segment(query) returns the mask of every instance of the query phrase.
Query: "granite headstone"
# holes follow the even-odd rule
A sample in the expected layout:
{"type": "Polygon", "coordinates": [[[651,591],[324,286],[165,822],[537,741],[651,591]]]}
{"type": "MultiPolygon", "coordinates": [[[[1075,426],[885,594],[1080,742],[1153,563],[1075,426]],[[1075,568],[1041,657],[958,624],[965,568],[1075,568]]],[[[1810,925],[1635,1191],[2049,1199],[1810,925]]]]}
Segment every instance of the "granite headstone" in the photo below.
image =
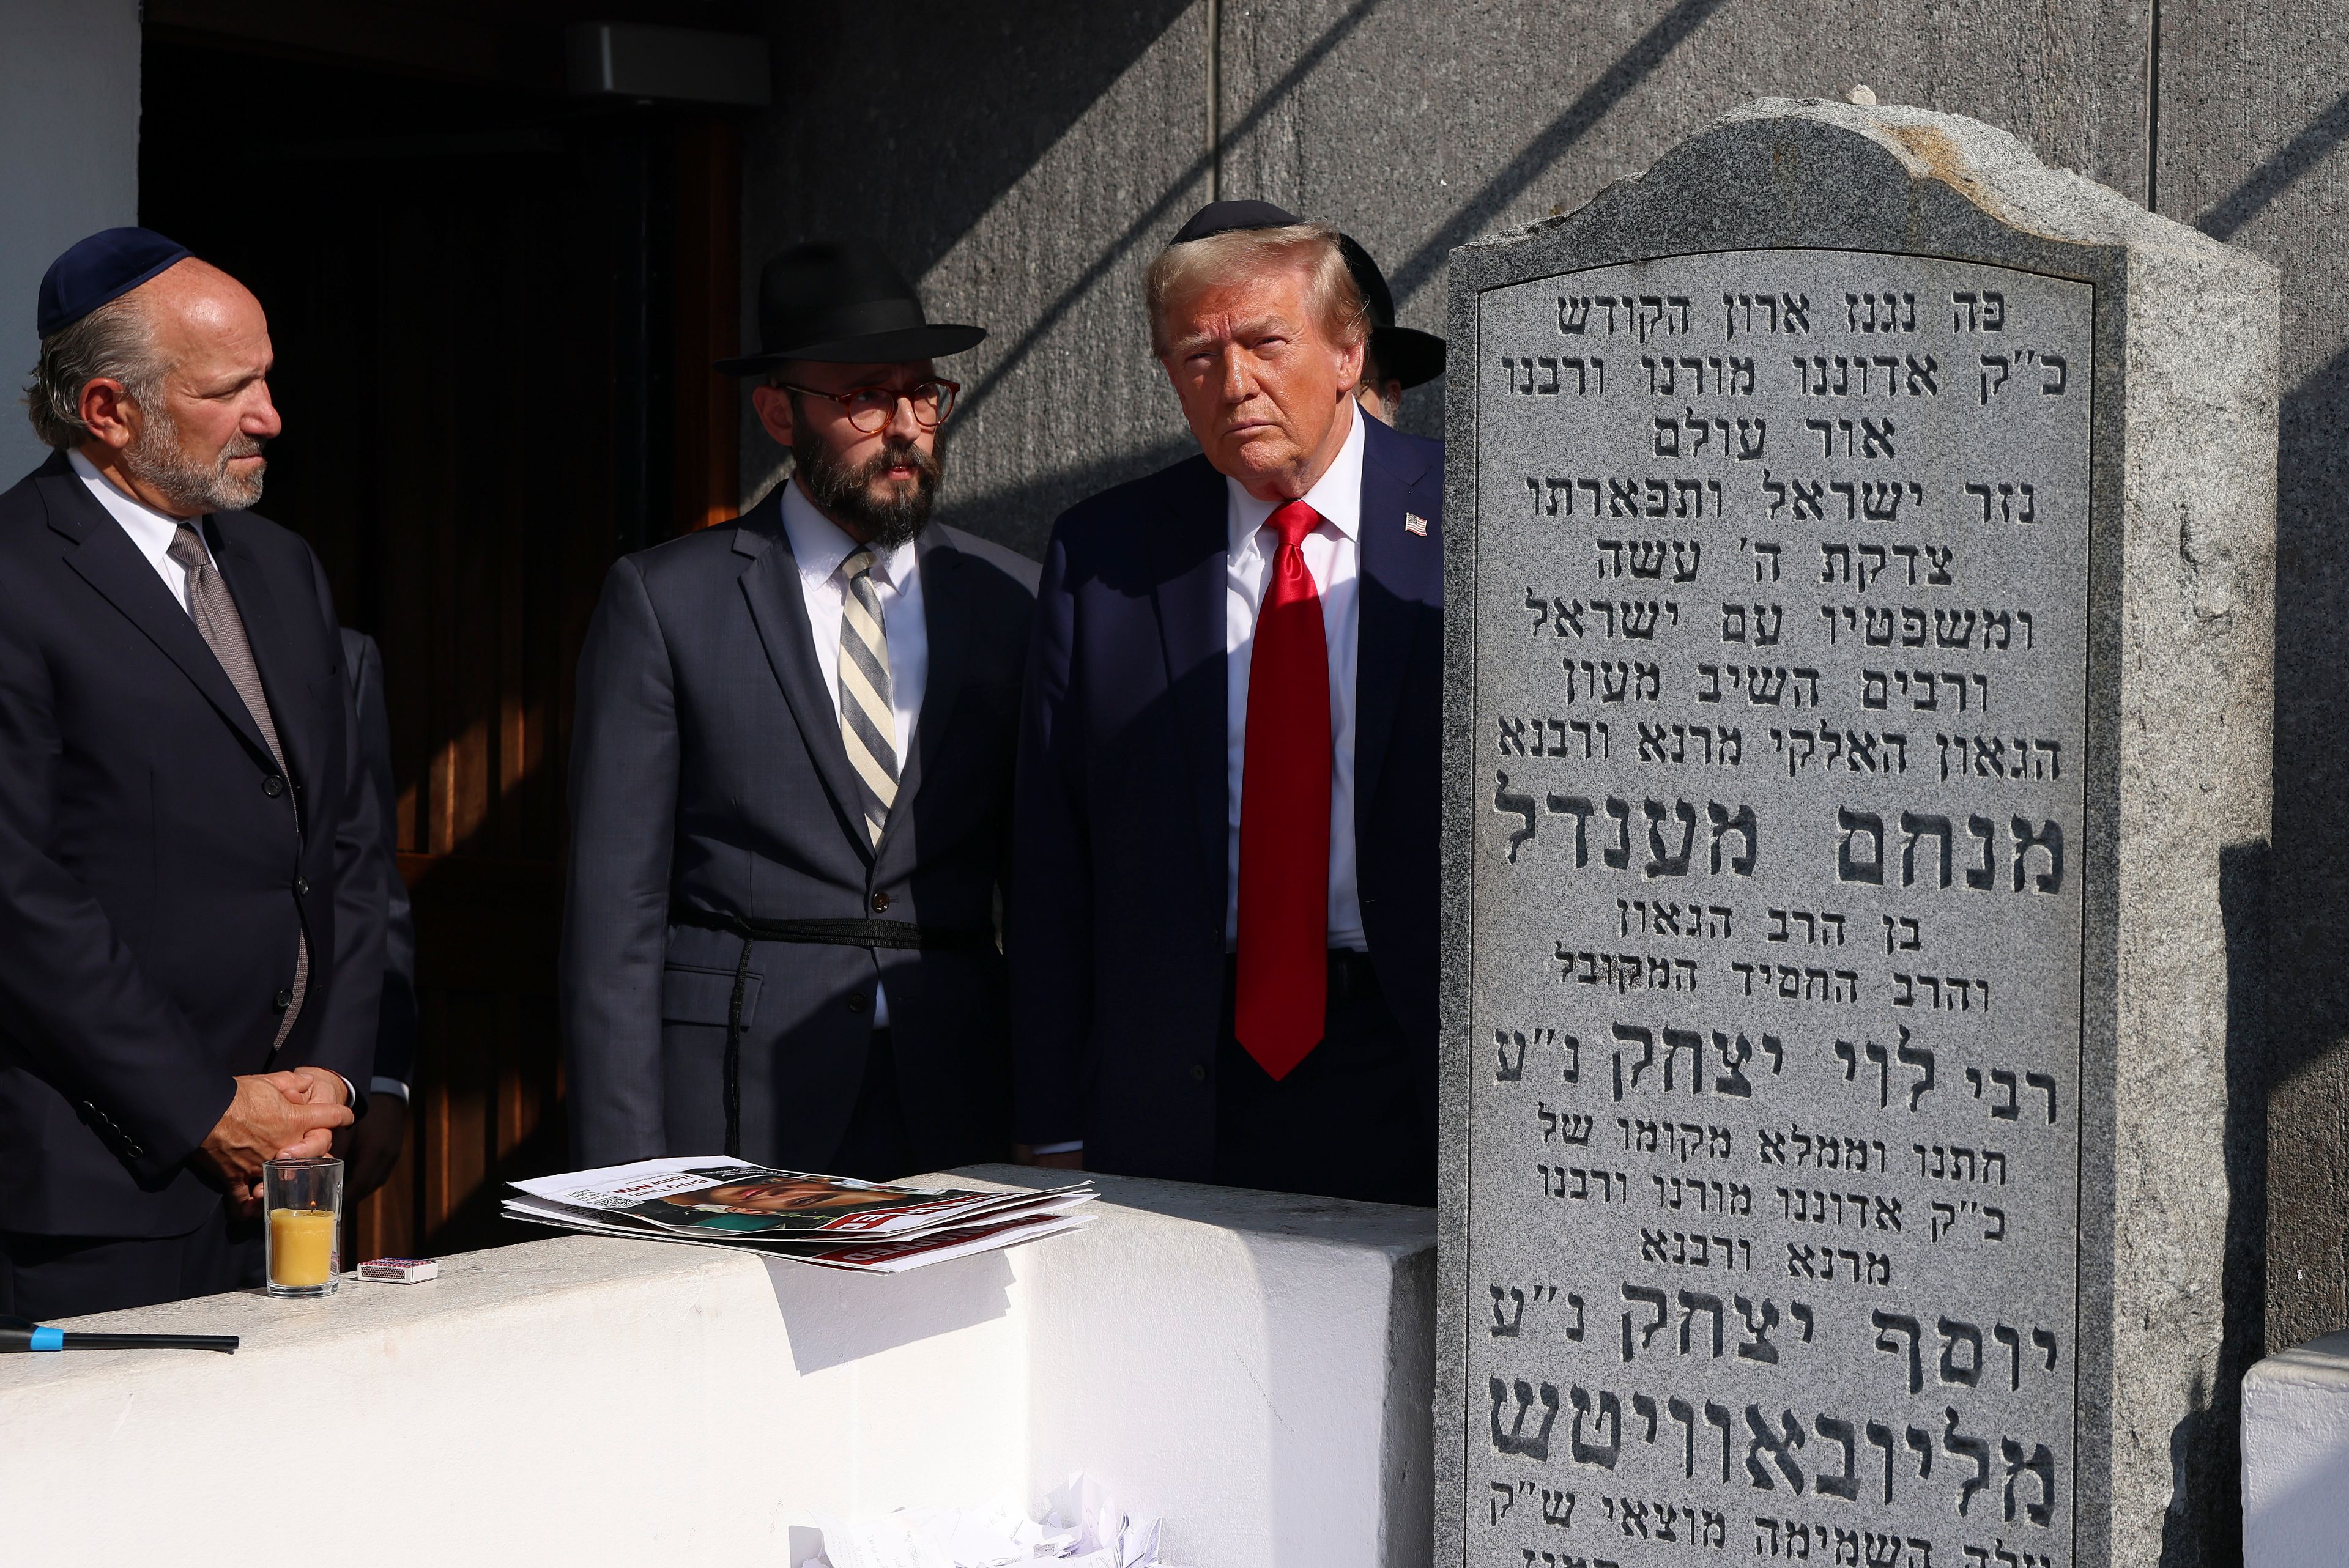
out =
{"type": "Polygon", "coordinates": [[[2278,288],[2272,269],[2037,160],[1990,126],[1913,109],[1772,100],[1744,108],[1568,218],[1454,254],[1451,299],[1444,1209],[1438,1420],[1438,1562],[1520,1568],[1784,1559],[1886,1568],[2061,1568],[2160,1561],[2209,1486],[2223,1236],[2229,960],[2218,886],[2224,852],[2266,835],[2278,288]]]}

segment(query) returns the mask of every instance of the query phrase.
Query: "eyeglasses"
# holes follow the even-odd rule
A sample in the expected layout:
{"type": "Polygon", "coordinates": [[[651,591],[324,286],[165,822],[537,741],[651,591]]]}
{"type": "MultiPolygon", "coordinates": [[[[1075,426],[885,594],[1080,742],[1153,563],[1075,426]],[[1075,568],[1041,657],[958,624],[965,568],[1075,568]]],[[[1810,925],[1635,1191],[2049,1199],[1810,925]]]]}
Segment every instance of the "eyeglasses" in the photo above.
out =
{"type": "Polygon", "coordinates": [[[775,383],[780,389],[808,396],[828,398],[841,405],[852,428],[861,434],[878,434],[895,418],[899,400],[909,403],[916,423],[924,429],[935,429],[949,417],[960,390],[960,383],[934,377],[901,390],[878,385],[855,387],[843,392],[832,392],[785,383],[775,383]]]}

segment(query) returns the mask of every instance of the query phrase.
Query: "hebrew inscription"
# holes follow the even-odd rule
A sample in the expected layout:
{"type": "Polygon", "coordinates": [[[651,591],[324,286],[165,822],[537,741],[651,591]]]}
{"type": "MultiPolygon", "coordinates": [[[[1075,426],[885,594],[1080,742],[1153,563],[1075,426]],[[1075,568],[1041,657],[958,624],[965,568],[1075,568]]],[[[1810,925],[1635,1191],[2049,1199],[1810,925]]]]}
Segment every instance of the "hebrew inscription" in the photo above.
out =
{"type": "Polygon", "coordinates": [[[1498,1568],[1798,1561],[1866,1568],[2064,1568],[2073,1553],[2092,289],[1988,266],[1888,254],[1794,250],[1690,255],[1526,282],[1481,295],[1477,345],[1476,851],[1470,1154],[1469,1562],[1498,1568]]]}

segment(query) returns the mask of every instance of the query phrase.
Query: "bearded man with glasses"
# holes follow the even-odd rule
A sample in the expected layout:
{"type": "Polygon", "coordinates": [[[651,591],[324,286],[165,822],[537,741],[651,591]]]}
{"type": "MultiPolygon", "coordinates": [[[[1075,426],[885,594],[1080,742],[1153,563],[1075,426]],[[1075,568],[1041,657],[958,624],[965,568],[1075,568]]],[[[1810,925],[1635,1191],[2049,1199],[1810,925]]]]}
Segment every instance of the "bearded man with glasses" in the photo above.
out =
{"type": "Polygon", "coordinates": [[[1019,556],[929,521],[942,470],[938,438],[960,389],[933,362],[981,342],[982,328],[927,323],[916,294],[883,253],[863,242],[817,242],[785,250],[761,274],[760,351],[718,366],[761,381],[750,394],[762,428],[794,457],[793,476],[735,521],[625,557],[613,567],[581,656],[570,779],[573,822],[560,987],[574,1158],[584,1166],[722,1151],[771,1165],[878,1179],[1001,1158],[1009,1142],[1007,992],[997,922],[1007,861],[1019,697],[1038,568],[1019,556]]]}

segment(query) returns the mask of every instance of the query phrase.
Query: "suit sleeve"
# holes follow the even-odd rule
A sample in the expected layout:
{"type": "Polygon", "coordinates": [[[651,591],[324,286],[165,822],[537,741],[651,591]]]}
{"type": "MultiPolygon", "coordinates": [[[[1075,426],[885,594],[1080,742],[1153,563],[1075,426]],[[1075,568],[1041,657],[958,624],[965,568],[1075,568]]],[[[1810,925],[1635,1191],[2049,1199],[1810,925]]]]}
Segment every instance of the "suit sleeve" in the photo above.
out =
{"type": "Polygon", "coordinates": [[[51,855],[51,808],[62,749],[47,659],[29,629],[32,624],[0,584],[0,1007],[9,1037],[41,1078],[79,1107],[95,1108],[128,1137],[109,1142],[141,1179],[160,1179],[197,1150],[234,1098],[233,1078],[212,1061],[183,1014],[147,980],[91,892],[51,855]]]}
{"type": "Polygon", "coordinates": [[[1093,904],[1084,784],[1084,749],[1074,655],[1076,603],[1070,587],[1065,531],[1056,530],[1040,581],[1024,691],[1014,805],[1013,862],[1008,941],[1014,1043],[1015,1138],[1024,1144],[1043,1145],[1083,1140],[1082,1062],[1092,1014],[1093,904]]]}
{"type": "Polygon", "coordinates": [[[384,890],[384,954],[372,1075],[377,1083],[409,1084],[413,1078],[418,1008],[414,987],[415,938],[409,892],[398,869],[397,795],[381,654],[373,638],[347,632],[344,642],[352,665],[350,682],[357,722],[354,734],[354,768],[368,791],[376,844],[380,848],[384,890]]]}
{"type": "MultiPolygon", "coordinates": [[[[319,1026],[298,1061],[336,1071],[353,1087],[355,1114],[364,1111],[374,1057],[383,962],[387,861],[377,829],[372,794],[363,768],[357,765],[357,717],[347,671],[338,671],[337,690],[343,697],[344,761],[342,795],[336,807],[333,849],[335,918],[333,964],[319,1026]]],[[[341,652],[340,632],[323,568],[313,553],[310,558],[316,599],[329,647],[341,652]]]]}
{"type": "Polygon", "coordinates": [[[612,568],[582,650],[569,776],[573,833],[568,870],[559,987],[574,1161],[592,1168],[666,1154],[661,997],[671,879],[679,748],[673,673],[663,634],[636,562],[624,558],[612,568]]]}

